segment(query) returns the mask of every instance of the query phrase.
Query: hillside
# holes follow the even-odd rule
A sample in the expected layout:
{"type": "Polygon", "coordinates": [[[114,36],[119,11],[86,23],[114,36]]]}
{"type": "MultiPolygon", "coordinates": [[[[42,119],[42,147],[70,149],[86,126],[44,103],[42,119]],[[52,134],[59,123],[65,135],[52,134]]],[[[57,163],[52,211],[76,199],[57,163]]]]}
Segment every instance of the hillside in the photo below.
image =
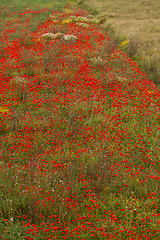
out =
{"type": "Polygon", "coordinates": [[[107,32],[101,28],[101,23],[88,12],[63,1],[55,1],[58,7],[33,8],[29,7],[12,9],[2,4],[0,11],[8,16],[1,21],[0,76],[0,184],[1,188],[0,203],[0,239],[35,239],[79,239],[83,240],[98,239],[159,239],[160,235],[159,226],[159,181],[160,177],[159,164],[159,119],[160,93],[158,88],[129,56],[118,48],[113,42],[107,32]]]}

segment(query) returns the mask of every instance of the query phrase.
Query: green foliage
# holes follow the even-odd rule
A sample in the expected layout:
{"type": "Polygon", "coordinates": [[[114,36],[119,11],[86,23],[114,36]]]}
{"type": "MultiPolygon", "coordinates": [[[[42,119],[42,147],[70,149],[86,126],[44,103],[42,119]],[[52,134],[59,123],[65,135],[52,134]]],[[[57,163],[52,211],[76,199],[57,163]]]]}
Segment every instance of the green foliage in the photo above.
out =
{"type": "Polygon", "coordinates": [[[17,0],[2,0],[0,4],[0,7],[4,6],[7,7],[12,11],[14,10],[18,11],[18,10],[20,11],[27,7],[36,8],[34,7],[43,8],[54,8],[54,10],[62,10],[66,4],[67,2],[67,0],[57,1],[59,0],[54,1],[50,0],[44,1],[46,0],[34,0],[36,1],[30,0],[23,0],[25,1],[17,0]]]}

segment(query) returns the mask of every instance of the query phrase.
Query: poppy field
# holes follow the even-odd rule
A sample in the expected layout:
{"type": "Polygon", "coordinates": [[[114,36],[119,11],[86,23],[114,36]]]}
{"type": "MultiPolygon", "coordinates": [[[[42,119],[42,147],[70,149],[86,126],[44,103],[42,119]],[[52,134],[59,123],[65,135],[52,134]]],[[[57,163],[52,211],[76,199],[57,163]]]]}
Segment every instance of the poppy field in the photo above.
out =
{"type": "Polygon", "coordinates": [[[105,30],[101,28],[101,23],[88,12],[63,1],[63,8],[53,9],[49,8],[26,8],[18,10],[11,10],[2,5],[0,9],[1,16],[7,14],[7,19],[0,22],[1,33],[0,52],[0,194],[0,239],[4,240],[69,239],[77,240],[104,239],[145,239],[158,240],[160,236],[159,188],[160,184],[159,153],[159,139],[160,135],[159,120],[160,92],[158,88],[129,56],[117,47],[105,30]],[[40,17],[44,18],[42,22],[37,22],[40,17]]]}

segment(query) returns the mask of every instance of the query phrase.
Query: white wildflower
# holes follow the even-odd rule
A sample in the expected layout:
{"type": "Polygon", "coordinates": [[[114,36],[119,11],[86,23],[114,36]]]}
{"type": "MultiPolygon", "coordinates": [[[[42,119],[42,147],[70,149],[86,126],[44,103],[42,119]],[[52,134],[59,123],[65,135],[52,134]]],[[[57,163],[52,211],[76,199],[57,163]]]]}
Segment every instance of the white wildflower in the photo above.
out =
{"type": "Polygon", "coordinates": [[[55,33],[54,38],[60,38],[64,36],[64,34],[60,32],[56,34],[55,33]]]}
{"type": "Polygon", "coordinates": [[[15,77],[11,80],[11,83],[25,83],[26,81],[26,79],[22,77],[17,77],[19,76],[15,77]]]}
{"type": "Polygon", "coordinates": [[[86,17],[78,17],[74,20],[77,22],[81,22],[90,23],[99,23],[99,20],[97,19],[90,19],[86,17]]]}
{"type": "Polygon", "coordinates": [[[55,34],[53,33],[46,33],[40,36],[44,39],[47,40],[53,40],[54,39],[63,37],[64,34],[60,32],[55,34]]]}
{"type": "Polygon", "coordinates": [[[47,40],[53,40],[51,39],[55,38],[55,34],[51,33],[46,33],[42,35],[41,36],[41,37],[47,40]]]}
{"type": "Polygon", "coordinates": [[[95,57],[91,59],[92,63],[95,67],[97,65],[101,65],[105,64],[105,61],[103,59],[98,56],[99,57],[95,57]]]}
{"type": "Polygon", "coordinates": [[[77,36],[73,35],[64,35],[64,40],[68,41],[77,40],[77,36]]]}
{"type": "Polygon", "coordinates": [[[77,24],[77,25],[87,28],[89,27],[89,24],[80,22],[79,22],[75,24],[77,24]]]}

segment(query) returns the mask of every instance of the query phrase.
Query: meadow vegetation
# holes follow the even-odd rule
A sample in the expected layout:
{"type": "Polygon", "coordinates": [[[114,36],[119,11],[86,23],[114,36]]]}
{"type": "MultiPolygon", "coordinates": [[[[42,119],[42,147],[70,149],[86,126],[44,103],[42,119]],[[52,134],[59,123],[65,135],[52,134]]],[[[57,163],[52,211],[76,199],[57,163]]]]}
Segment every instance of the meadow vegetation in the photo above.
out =
{"type": "Polygon", "coordinates": [[[117,45],[124,51],[129,54],[131,58],[135,60],[140,66],[142,70],[146,72],[149,77],[157,84],[160,85],[160,7],[159,0],[137,0],[133,1],[123,0],[84,0],[78,1],[74,0],[77,4],[79,2],[80,7],[91,12],[94,16],[99,18],[103,26],[114,40],[117,45]]]}
{"type": "Polygon", "coordinates": [[[4,240],[71,239],[75,240],[106,239],[148,239],[155,240],[160,238],[159,222],[159,136],[159,119],[160,93],[158,87],[129,55],[121,50],[102,26],[103,19],[98,20],[91,13],[67,1],[46,1],[3,1],[0,6],[0,16],[2,16],[0,24],[1,39],[0,52],[0,199],[0,239],[4,240]]]}

